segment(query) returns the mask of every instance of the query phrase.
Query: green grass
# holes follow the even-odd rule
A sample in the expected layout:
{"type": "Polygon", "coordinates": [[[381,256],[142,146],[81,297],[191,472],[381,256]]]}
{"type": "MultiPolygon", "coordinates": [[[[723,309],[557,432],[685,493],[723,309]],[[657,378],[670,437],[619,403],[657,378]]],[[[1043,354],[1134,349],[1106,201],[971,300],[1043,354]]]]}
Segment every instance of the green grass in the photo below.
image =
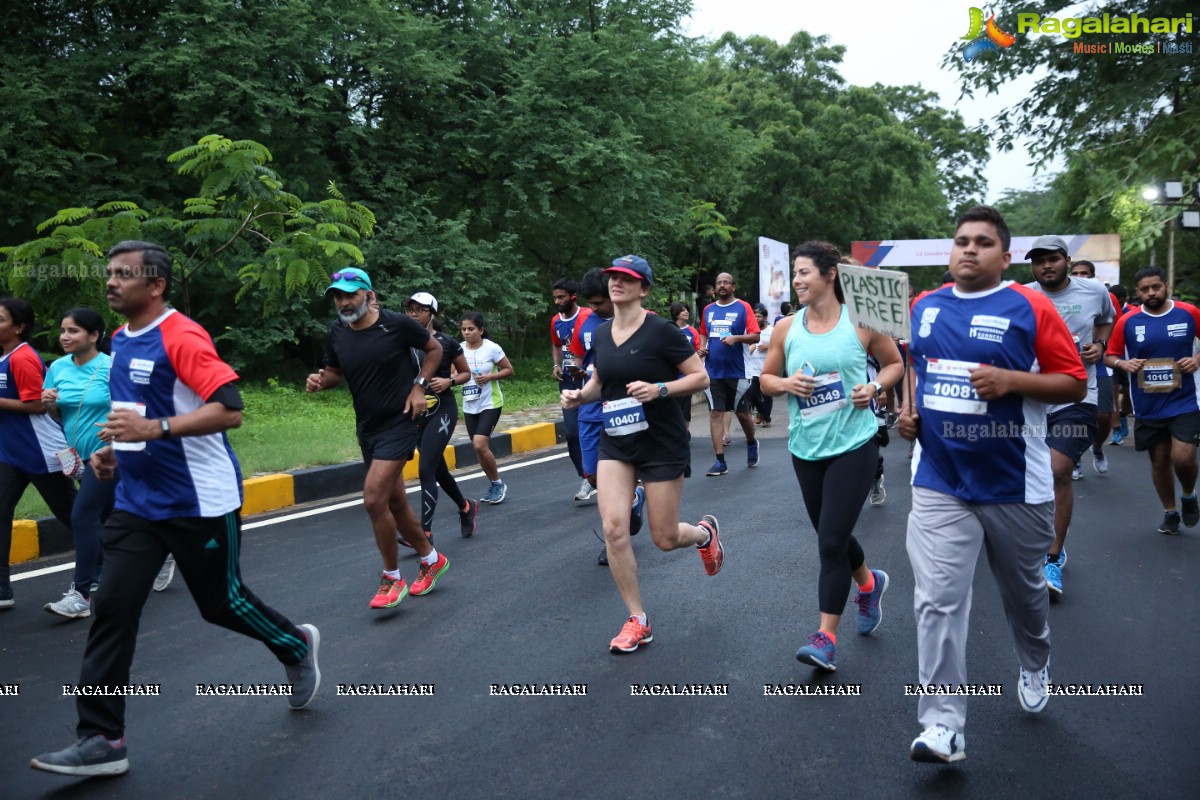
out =
{"type": "MultiPolygon", "coordinates": [[[[241,387],[246,407],[242,426],[228,433],[245,477],[311,466],[333,464],[361,459],[361,455],[355,435],[355,419],[350,395],[344,388],[307,395],[302,378],[283,381],[272,379],[264,383],[251,383],[241,387]]],[[[514,361],[515,378],[504,381],[505,409],[517,410],[554,404],[558,399],[558,387],[551,377],[549,357],[514,361]]],[[[29,489],[16,508],[16,519],[30,519],[49,515],[49,511],[35,490],[29,489]]]]}

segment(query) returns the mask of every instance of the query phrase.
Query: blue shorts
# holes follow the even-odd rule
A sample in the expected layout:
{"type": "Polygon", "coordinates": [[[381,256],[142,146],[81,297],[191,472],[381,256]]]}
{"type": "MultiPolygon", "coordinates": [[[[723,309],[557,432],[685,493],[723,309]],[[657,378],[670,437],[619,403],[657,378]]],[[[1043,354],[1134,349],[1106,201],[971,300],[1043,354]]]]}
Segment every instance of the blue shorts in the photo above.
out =
{"type": "Polygon", "coordinates": [[[584,476],[595,476],[597,472],[597,467],[601,434],[603,429],[603,422],[578,419],[578,432],[580,445],[582,469],[584,476]]]}

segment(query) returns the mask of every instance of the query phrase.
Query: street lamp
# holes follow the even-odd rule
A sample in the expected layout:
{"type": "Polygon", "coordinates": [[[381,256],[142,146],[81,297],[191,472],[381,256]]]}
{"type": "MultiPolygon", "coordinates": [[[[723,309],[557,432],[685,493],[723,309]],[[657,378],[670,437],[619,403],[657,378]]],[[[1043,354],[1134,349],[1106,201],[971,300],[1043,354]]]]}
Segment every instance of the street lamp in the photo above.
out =
{"type": "Polygon", "coordinates": [[[1153,202],[1158,199],[1159,195],[1158,189],[1152,186],[1145,188],[1142,192],[1142,198],[1148,202],[1153,202]]]}

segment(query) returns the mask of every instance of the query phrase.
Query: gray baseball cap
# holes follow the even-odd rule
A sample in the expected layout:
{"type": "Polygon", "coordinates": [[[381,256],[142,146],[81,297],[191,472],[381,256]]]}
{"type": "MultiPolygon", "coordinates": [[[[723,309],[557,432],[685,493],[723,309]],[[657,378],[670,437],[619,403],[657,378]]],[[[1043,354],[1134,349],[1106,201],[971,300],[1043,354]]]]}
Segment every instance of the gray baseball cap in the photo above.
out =
{"type": "Polygon", "coordinates": [[[1026,254],[1026,259],[1031,260],[1035,255],[1041,251],[1048,251],[1059,250],[1065,255],[1070,255],[1065,241],[1061,237],[1053,235],[1045,235],[1039,237],[1033,242],[1033,246],[1026,254]]]}

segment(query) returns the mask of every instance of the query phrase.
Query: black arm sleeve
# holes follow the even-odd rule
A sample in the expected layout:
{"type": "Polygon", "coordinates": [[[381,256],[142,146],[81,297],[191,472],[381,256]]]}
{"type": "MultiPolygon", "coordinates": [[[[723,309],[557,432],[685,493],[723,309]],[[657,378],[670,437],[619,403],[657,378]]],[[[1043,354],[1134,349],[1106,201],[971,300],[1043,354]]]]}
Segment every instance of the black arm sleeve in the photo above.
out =
{"type": "Polygon", "coordinates": [[[233,410],[240,411],[244,410],[244,403],[235,382],[231,382],[221,386],[212,393],[206,402],[211,403],[220,403],[228,409],[233,410]]]}

